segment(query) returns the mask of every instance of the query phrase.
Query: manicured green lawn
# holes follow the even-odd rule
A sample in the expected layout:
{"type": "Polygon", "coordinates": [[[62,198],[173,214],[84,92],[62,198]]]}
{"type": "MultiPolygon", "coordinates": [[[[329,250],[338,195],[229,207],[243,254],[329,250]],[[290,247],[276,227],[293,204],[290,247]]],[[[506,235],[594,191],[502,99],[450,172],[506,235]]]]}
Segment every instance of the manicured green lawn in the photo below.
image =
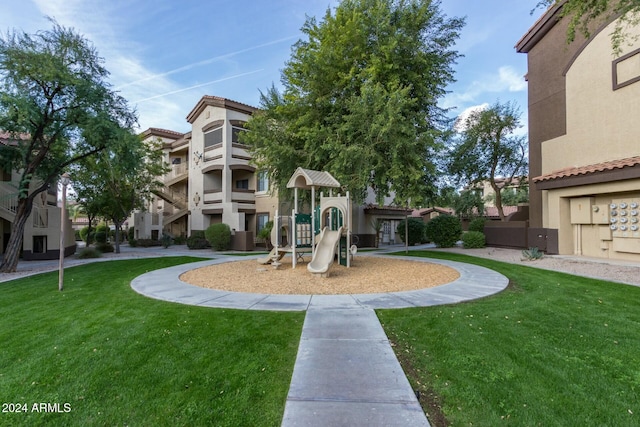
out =
{"type": "Polygon", "coordinates": [[[65,275],[65,292],[57,291],[57,272],[44,274],[0,284],[0,397],[3,404],[26,404],[28,413],[0,413],[0,426],[67,425],[80,426],[99,425],[190,426],[206,425],[227,426],[280,426],[305,313],[281,313],[201,308],[153,300],[139,295],[130,289],[130,280],[146,271],[199,260],[191,257],[166,258],[101,262],[67,269],[65,275]],[[32,412],[33,405],[41,403],[59,404],[60,413],[32,412]]]}
{"type": "MultiPolygon", "coordinates": [[[[423,396],[433,394],[448,422],[455,426],[623,426],[640,425],[640,288],[461,255],[415,251],[411,255],[447,259],[481,265],[499,271],[511,280],[511,288],[495,296],[463,304],[426,308],[378,311],[378,315],[390,339],[396,343],[395,349],[413,385],[423,396]]],[[[434,410],[427,409],[433,426],[438,426],[434,410]]]]}

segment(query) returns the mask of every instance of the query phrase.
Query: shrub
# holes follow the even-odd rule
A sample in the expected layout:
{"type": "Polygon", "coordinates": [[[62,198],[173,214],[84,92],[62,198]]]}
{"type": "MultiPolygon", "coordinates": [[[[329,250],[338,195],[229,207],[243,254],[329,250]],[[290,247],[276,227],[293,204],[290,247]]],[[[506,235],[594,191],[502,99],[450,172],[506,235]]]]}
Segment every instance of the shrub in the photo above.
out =
{"type": "Polygon", "coordinates": [[[428,238],[438,246],[443,247],[453,247],[460,238],[462,231],[461,223],[459,218],[449,215],[440,215],[426,224],[426,233],[428,238]]]}
{"type": "Polygon", "coordinates": [[[482,248],[484,247],[486,242],[484,233],[477,231],[469,231],[463,234],[462,237],[463,246],[465,249],[482,248]]]}
{"type": "Polygon", "coordinates": [[[213,224],[206,229],[205,234],[206,239],[214,250],[219,251],[228,250],[230,246],[231,240],[231,232],[230,227],[226,224],[220,223],[218,224],[213,224]]]}
{"type": "Polygon", "coordinates": [[[146,247],[161,246],[161,244],[162,244],[160,240],[148,239],[137,239],[137,246],[142,247],[146,247]]]}
{"type": "Polygon", "coordinates": [[[173,243],[177,245],[184,245],[186,242],[186,238],[183,234],[179,236],[173,238],[173,243]]]}
{"type": "Polygon", "coordinates": [[[273,221],[268,221],[258,234],[257,237],[266,241],[270,239],[272,229],[274,224],[273,221]]]}
{"type": "Polygon", "coordinates": [[[91,235],[87,236],[90,227],[86,226],[79,230],[80,238],[89,245],[95,241],[95,228],[96,227],[92,228],[91,235]]]}
{"type": "Polygon", "coordinates": [[[165,249],[169,247],[172,244],[173,240],[172,236],[170,234],[164,233],[163,234],[160,240],[161,244],[165,249]]]}
{"type": "Polygon", "coordinates": [[[94,237],[96,244],[103,244],[107,242],[107,232],[103,231],[96,231],[94,235],[94,237]]]}
{"type": "Polygon", "coordinates": [[[188,249],[204,249],[210,247],[209,243],[205,237],[204,231],[200,230],[192,230],[191,235],[187,238],[186,242],[188,249]]]}
{"type": "MultiPolygon", "coordinates": [[[[414,245],[420,243],[424,241],[425,233],[425,226],[424,222],[420,219],[416,218],[409,218],[408,225],[409,223],[408,234],[409,245],[414,245]]],[[[408,223],[406,219],[398,223],[396,230],[396,234],[404,243],[405,235],[405,224],[408,223]]]]}
{"type": "Polygon", "coordinates": [[[468,231],[474,231],[484,233],[484,230],[486,219],[482,217],[480,217],[473,219],[469,224],[468,231]]]}
{"type": "Polygon", "coordinates": [[[102,253],[107,253],[114,252],[114,247],[112,244],[105,242],[97,242],[95,246],[96,249],[102,253]]]}
{"type": "Polygon", "coordinates": [[[138,245],[138,243],[136,239],[131,238],[128,240],[129,246],[133,247],[137,247],[138,245]]]}
{"type": "Polygon", "coordinates": [[[86,247],[82,249],[78,253],[77,257],[80,259],[85,259],[98,258],[102,256],[102,252],[101,252],[97,249],[93,247],[86,247]]]}
{"type": "Polygon", "coordinates": [[[132,240],[135,239],[135,231],[134,227],[129,227],[127,231],[127,236],[128,240],[132,240]]]}
{"type": "Polygon", "coordinates": [[[544,254],[536,247],[531,247],[527,250],[523,250],[522,253],[523,256],[522,260],[534,261],[542,258],[544,254]]]}

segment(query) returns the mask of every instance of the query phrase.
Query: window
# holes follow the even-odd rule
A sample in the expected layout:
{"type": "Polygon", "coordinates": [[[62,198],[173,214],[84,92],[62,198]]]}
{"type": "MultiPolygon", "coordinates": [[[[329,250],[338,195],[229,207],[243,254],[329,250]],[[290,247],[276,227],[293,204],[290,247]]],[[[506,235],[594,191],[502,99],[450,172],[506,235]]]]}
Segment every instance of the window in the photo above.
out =
{"type": "Polygon", "coordinates": [[[47,236],[33,236],[33,245],[32,252],[35,253],[42,253],[42,254],[47,252],[47,236]]]}
{"type": "Polygon", "coordinates": [[[223,127],[219,127],[215,129],[204,134],[204,147],[207,148],[222,143],[223,131],[223,127]]]}
{"type": "Polygon", "coordinates": [[[258,214],[257,215],[257,228],[256,232],[259,233],[266,225],[269,220],[269,214],[267,213],[260,213],[258,214]]]}
{"type": "Polygon", "coordinates": [[[245,129],[237,127],[232,127],[232,143],[243,143],[238,139],[240,138],[239,136],[241,133],[246,131],[245,129]]]}
{"type": "Polygon", "coordinates": [[[268,175],[266,171],[260,171],[257,175],[257,191],[260,192],[264,192],[268,191],[269,187],[269,182],[268,175]]]}
{"type": "Polygon", "coordinates": [[[247,190],[249,189],[249,180],[247,179],[236,180],[236,185],[235,187],[236,189],[247,190]]]}

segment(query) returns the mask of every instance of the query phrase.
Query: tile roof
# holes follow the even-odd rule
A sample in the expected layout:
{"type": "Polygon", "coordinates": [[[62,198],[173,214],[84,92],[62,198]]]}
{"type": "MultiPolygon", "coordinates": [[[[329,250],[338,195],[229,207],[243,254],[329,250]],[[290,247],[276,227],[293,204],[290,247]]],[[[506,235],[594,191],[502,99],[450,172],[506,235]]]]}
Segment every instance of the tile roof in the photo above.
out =
{"type": "Polygon", "coordinates": [[[216,96],[204,95],[193,108],[186,118],[188,122],[193,124],[199,114],[208,106],[213,106],[238,111],[247,114],[252,114],[259,109],[258,108],[239,102],[216,96]]]}
{"type": "Polygon", "coordinates": [[[594,173],[607,171],[640,165],[640,156],[636,156],[628,158],[615,160],[596,164],[577,167],[570,167],[566,168],[533,178],[533,182],[540,182],[575,176],[592,174],[594,173]]]}
{"type": "Polygon", "coordinates": [[[163,135],[168,137],[172,137],[177,139],[182,137],[185,135],[184,133],[171,130],[167,129],[151,127],[143,132],[142,133],[143,136],[154,135],[163,135]]]}
{"type": "Polygon", "coordinates": [[[452,215],[455,213],[454,209],[446,207],[447,208],[439,207],[429,207],[431,208],[414,209],[412,212],[412,217],[419,217],[435,212],[442,214],[448,214],[452,215]]]}

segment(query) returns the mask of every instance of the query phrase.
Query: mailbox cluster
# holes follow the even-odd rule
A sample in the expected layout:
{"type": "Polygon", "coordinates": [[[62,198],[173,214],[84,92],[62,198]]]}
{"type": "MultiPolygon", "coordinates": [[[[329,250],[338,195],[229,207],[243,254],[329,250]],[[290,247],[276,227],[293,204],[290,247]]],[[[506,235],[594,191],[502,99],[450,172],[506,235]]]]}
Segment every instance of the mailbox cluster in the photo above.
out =
{"type": "Polygon", "coordinates": [[[639,221],[640,206],[639,201],[633,200],[627,200],[622,199],[618,200],[613,200],[609,207],[610,209],[610,228],[613,233],[613,237],[633,237],[637,238],[640,237],[640,219],[639,221]]]}

